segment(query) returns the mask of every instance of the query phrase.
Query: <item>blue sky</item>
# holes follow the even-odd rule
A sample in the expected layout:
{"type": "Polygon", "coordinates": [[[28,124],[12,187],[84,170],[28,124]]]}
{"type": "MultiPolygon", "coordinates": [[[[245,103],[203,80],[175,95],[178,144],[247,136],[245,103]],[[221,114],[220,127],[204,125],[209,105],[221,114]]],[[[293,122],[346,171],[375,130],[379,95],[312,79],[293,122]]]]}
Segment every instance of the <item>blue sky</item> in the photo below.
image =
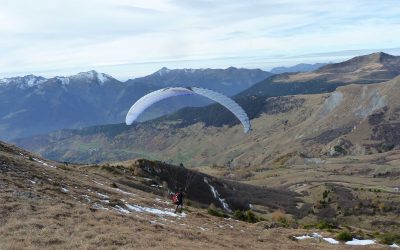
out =
{"type": "Polygon", "coordinates": [[[379,51],[400,55],[400,1],[338,0],[303,1],[287,0],[278,1],[208,0],[39,0],[32,1],[20,0],[0,0],[0,77],[6,77],[33,73],[49,77],[57,75],[68,75],[93,69],[109,74],[121,80],[145,75],[155,71],[164,66],[171,68],[225,68],[230,66],[267,69],[278,66],[290,66],[298,63],[333,62],[344,60],[354,56],[379,51]]]}

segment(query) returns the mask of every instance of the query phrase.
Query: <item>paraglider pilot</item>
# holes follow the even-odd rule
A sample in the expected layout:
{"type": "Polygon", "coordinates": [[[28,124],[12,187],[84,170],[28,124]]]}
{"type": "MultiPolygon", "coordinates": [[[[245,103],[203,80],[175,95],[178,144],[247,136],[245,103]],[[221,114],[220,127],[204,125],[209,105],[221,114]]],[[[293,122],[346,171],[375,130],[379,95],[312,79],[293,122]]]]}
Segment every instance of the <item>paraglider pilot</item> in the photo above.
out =
{"type": "Polygon", "coordinates": [[[178,210],[179,205],[180,207],[180,213],[182,213],[183,205],[183,199],[184,195],[182,189],[179,189],[177,193],[173,196],[175,196],[174,199],[174,204],[176,204],[177,205],[175,211],[176,214],[178,210]]]}

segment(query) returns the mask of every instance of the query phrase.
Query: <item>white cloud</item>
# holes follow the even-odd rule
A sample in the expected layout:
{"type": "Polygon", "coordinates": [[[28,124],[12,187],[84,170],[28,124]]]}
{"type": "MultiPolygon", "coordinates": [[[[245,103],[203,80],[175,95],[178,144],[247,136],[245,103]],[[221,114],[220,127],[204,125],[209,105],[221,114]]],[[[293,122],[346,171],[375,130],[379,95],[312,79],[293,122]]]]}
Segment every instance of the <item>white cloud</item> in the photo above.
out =
{"type": "Polygon", "coordinates": [[[231,65],[242,67],[260,67],[265,69],[283,64],[291,64],[304,61],[313,62],[319,59],[332,60],[342,59],[344,55],[326,54],[323,58],[303,55],[349,50],[366,51],[374,49],[397,48],[400,41],[400,17],[400,7],[397,1],[342,0],[334,1],[302,1],[288,0],[276,2],[257,0],[252,1],[226,0],[217,1],[201,0],[84,0],[41,0],[31,1],[15,0],[11,1],[0,0],[0,54],[0,77],[20,74],[39,73],[49,76],[75,73],[79,71],[94,69],[108,73],[123,79],[149,73],[163,66],[180,68],[187,67],[227,67],[231,65]]]}

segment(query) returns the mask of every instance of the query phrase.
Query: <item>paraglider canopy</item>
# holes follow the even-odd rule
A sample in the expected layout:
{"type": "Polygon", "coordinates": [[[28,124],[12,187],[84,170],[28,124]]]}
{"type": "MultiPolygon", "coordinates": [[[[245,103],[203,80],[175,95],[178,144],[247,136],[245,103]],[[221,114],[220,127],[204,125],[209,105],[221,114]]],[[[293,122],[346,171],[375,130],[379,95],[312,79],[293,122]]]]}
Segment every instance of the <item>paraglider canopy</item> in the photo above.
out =
{"type": "Polygon", "coordinates": [[[206,89],[194,87],[168,87],[150,93],[144,96],[134,103],[128,112],[125,121],[127,125],[131,125],[139,116],[143,112],[149,107],[155,103],[168,98],[176,96],[189,95],[198,95],[206,97],[222,105],[230,111],[239,119],[243,126],[245,134],[251,130],[251,125],[248,117],[244,110],[232,99],[222,94],[206,89]]]}

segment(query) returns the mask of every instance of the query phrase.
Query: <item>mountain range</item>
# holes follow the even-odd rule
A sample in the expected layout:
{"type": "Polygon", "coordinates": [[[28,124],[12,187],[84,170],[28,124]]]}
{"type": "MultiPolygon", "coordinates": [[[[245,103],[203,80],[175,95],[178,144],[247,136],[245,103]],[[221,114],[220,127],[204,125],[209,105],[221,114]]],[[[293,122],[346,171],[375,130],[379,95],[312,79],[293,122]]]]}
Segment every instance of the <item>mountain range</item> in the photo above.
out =
{"type": "MultiPolygon", "coordinates": [[[[271,73],[259,70],[231,68],[225,69],[195,69],[169,70],[164,68],[149,76],[122,82],[106,74],[93,71],[79,73],[68,77],[55,77],[48,79],[39,76],[29,75],[22,77],[0,79],[0,138],[6,140],[46,133],[55,130],[65,128],[79,128],[93,125],[122,122],[127,111],[134,102],[147,93],[160,88],[170,86],[184,86],[188,85],[215,89],[227,95],[235,94],[262,80],[271,75],[271,73]]],[[[178,109],[184,106],[199,106],[207,104],[206,100],[200,98],[196,99],[184,98],[180,99],[172,99],[154,106],[142,120],[153,118],[178,109]]]]}
{"type": "Polygon", "coordinates": [[[288,67],[283,66],[281,67],[276,67],[271,69],[270,72],[274,74],[290,73],[301,72],[309,72],[314,71],[325,65],[327,65],[327,63],[317,63],[313,64],[301,63],[296,65],[288,67]]]}
{"type": "Polygon", "coordinates": [[[196,86],[213,90],[224,94],[230,96],[234,95],[248,88],[254,84],[272,75],[271,73],[257,69],[248,69],[231,67],[224,69],[169,69],[164,67],[158,71],[147,76],[129,80],[128,83],[135,83],[148,84],[163,87],[169,87],[173,86],[177,87],[196,86]]]}
{"type": "Polygon", "coordinates": [[[182,109],[175,113],[129,127],[123,124],[90,127],[79,130],[63,130],[49,134],[16,141],[19,145],[42,154],[48,158],[66,161],[93,162],[144,157],[182,162],[199,166],[206,164],[219,164],[232,167],[249,166],[262,167],[266,164],[279,165],[294,162],[303,162],[309,159],[329,157],[339,154],[357,155],[392,150],[398,147],[397,138],[397,113],[400,108],[398,101],[399,77],[387,81],[400,72],[394,65],[399,64],[399,58],[382,53],[376,53],[351,59],[345,62],[327,65],[313,72],[305,73],[286,73],[269,77],[237,95],[236,99],[250,116],[254,131],[249,135],[241,133],[240,125],[234,116],[220,106],[215,104],[204,107],[182,109]]]}
{"type": "Polygon", "coordinates": [[[368,84],[386,81],[392,79],[400,74],[400,56],[395,56],[380,52],[362,56],[355,57],[349,60],[339,63],[328,64],[312,72],[286,73],[275,75],[264,80],[254,85],[248,89],[240,93],[239,96],[263,95],[268,96],[273,96],[279,93],[279,95],[308,94],[326,92],[330,92],[338,87],[354,83],[357,84],[368,84]]]}

